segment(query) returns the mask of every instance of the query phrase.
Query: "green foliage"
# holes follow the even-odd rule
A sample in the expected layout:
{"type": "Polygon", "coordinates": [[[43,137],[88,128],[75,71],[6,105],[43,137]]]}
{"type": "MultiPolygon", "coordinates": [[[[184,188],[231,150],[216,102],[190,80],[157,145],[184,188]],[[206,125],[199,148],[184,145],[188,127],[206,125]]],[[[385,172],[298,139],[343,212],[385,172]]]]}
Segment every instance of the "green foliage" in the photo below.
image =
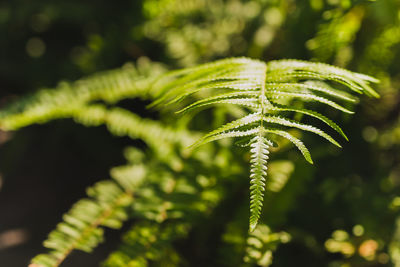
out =
{"type": "Polygon", "coordinates": [[[22,127],[36,123],[44,123],[54,119],[73,117],[82,106],[94,101],[103,101],[109,104],[113,104],[124,98],[135,98],[139,97],[144,99],[149,98],[151,93],[148,89],[149,85],[153,77],[165,71],[161,64],[150,63],[147,59],[143,59],[138,62],[137,67],[131,65],[127,65],[120,69],[99,73],[87,78],[82,79],[72,83],[62,82],[54,89],[44,89],[31,96],[26,97],[11,105],[2,109],[0,113],[0,127],[5,130],[16,130],[22,127]]]}
{"type": "Polygon", "coordinates": [[[160,226],[158,223],[150,222],[136,225],[123,236],[123,243],[118,250],[112,253],[103,264],[103,266],[111,267],[134,266],[149,266],[149,261],[156,262],[163,262],[163,266],[178,266],[182,264],[181,259],[171,244],[177,239],[186,236],[188,232],[188,225],[182,223],[178,223],[160,226]]]}
{"type": "MultiPolygon", "coordinates": [[[[324,64],[293,60],[272,61],[267,63],[245,58],[232,58],[190,68],[169,72],[159,77],[142,77],[131,69],[111,72],[73,83],[62,85],[54,91],[43,91],[3,110],[0,123],[3,129],[15,129],[37,122],[44,122],[58,118],[71,118],[87,126],[105,125],[113,135],[143,139],[159,159],[177,171],[185,170],[185,166],[174,151],[175,144],[187,145],[195,136],[189,132],[164,126],[159,122],[143,119],[127,110],[118,107],[108,108],[104,105],[91,103],[101,100],[108,104],[127,97],[157,98],[153,105],[177,103],[193,97],[199,99],[183,107],[180,112],[186,112],[202,107],[223,104],[237,105],[244,108],[248,114],[223,125],[207,134],[193,145],[197,146],[228,137],[243,137],[250,148],[250,232],[255,232],[249,237],[246,261],[254,261],[263,266],[269,266],[271,257],[271,248],[259,244],[271,242],[259,235],[268,235],[268,226],[261,226],[255,231],[261,214],[266,184],[268,155],[276,136],[286,138],[298,148],[308,162],[312,163],[310,153],[301,140],[290,134],[287,128],[293,128],[317,134],[340,148],[339,143],[323,130],[290,117],[291,113],[307,115],[323,122],[347,139],[340,127],[322,114],[302,107],[305,102],[321,103],[346,113],[353,113],[336,102],[336,98],[346,103],[353,103],[358,99],[341,89],[335,89],[321,81],[330,81],[348,88],[353,92],[378,97],[377,93],[368,85],[377,79],[324,64]]],[[[154,166],[146,175],[147,184],[143,189],[136,179],[143,180],[145,175],[136,173],[136,166],[120,167],[111,172],[118,182],[100,182],[87,192],[95,200],[81,200],[69,212],[44,244],[52,252],[35,257],[32,262],[40,266],[58,266],[72,250],[77,249],[89,252],[102,240],[103,231],[101,227],[121,228],[121,222],[129,217],[124,208],[131,206],[135,217],[158,222],[158,224],[135,226],[126,235],[125,244],[106,261],[106,266],[147,266],[147,260],[162,260],[172,267],[179,258],[173,248],[162,244],[171,242],[182,235],[187,235],[197,213],[204,213],[217,203],[221,196],[216,195],[210,199],[210,194],[205,191],[195,198],[196,192],[201,189],[187,182],[186,177],[180,178],[172,174],[170,170],[154,166]],[[192,220],[192,223],[170,222],[162,223],[167,220],[192,220]],[[133,192],[138,192],[138,199],[133,202],[133,192]]],[[[135,160],[135,156],[127,157],[135,160]]]]}
{"type": "Polygon", "coordinates": [[[400,265],[400,254],[399,233],[400,235],[399,230],[400,222],[398,218],[396,221],[396,228],[391,244],[390,242],[389,250],[394,266],[396,267],[400,265]]]}
{"type": "MultiPolygon", "coordinates": [[[[398,263],[398,227],[399,163],[400,136],[399,109],[399,1],[313,0],[306,1],[188,0],[144,0],[114,4],[104,1],[92,3],[82,1],[54,3],[46,0],[37,0],[34,5],[23,0],[19,3],[8,1],[0,5],[0,29],[9,37],[0,46],[4,53],[1,67],[1,89],[0,129],[13,131],[32,124],[64,119],[47,127],[31,127],[16,134],[0,131],[1,157],[0,189],[6,208],[22,199],[26,186],[12,192],[12,181],[19,182],[17,169],[25,157],[43,158],[49,149],[43,149],[41,141],[43,130],[61,143],[79,141],[95,163],[100,157],[103,163],[117,161],[109,147],[134,145],[143,151],[127,149],[128,165],[113,169],[111,183],[122,188],[114,179],[119,175],[129,177],[132,165],[142,164],[146,171],[146,179],[134,191],[134,201],[123,208],[127,220],[120,218],[127,226],[122,243],[105,261],[106,266],[254,266],[268,264],[274,250],[274,266],[312,265],[341,266],[385,266],[398,263]],[[378,101],[363,98],[354,117],[349,115],[358,98],[353,95],[358,86],[368,90],[368,82],[347,84],[344,80],[325,74],[321,79],[309,70],[288,68],[266,78],[265,97],[270,103],[264,114],[273,118],[260,121],[267,132],[257,140],[257,121],[236,129],[229,130],[201,139],[199,132],[210,131],[254,113],[260,108],[258,76],[244,84],[239,80],[201,81],[208,75],[225,76],[223,64],[197,77],[189,67],[214,60],[244,55],[266,61],[267,71],[275,72],[273,63],[290,63],[268,60],[283,58],[309,59],[348,68],[379,78],[378,91],[382,98],[378,101]],[[184,78],[182,88],[163,99],[167,102],[188,90],[197,92],[175,100],[184,115],[179,122],[171,112],[175,107],[146,111],[143,107],[160,95],[164,85],[184,78]],[[259,226],[248,234],[248,194],[264,194],[264,199],[254,197],[253,214],[263,205],[259,226]],[[335,132],[351,141],[342,152],[307,134],[311,130],[337,144],[335,132]],[[74,82],[61,82],[53,89],[46,89],[29,97],[18,97],[39,87],[52,86],[61,78],[74,80],[87,73],[91,76],[74,82]],[[167,71],[165,66],[149,62],[146,58],[164,62],[171,68],[180,67],[187,69],[159,76],[167,71]],[[66,118],[93,129],[78,128],[71,140],[70,124],[66,118]],[[95,143],[106,128],[113,136],[108,143],[95,143]],[[246,177],[249,167],[257,176],[250,191],[246,177]],[[250,146],[252,153],[234,145],[231,137],[237,137],[239,146],[250,146]],[[126,61],[136,62],[110,72],[101,71],[119,66],[126,61]],[[195,149],[186,146],[219,139],[195,149]],[[281,245],[287,236],[282,230],[291,234],[291,243],[281,245]],[[267,177],[263,167],[269,155],[267,177]],[[293,143],[302,154],[290,149],[293,143]],[[306,161],[316,161],[316,166],[308,165],[306,161]],[[197,112],[208,107],[218,107],[202,112],[197,112]],[[330,118],[340,121],[340,127],[334,122],[330,118]],[[267,145],[270,154],[262,151],[267,145]],[[94,134],[89,141],[86,133],[94,134]],[[12,136],[11,142],[2,144],[12,136]]],[[[12,266],[13,254],[26,264],[25,247],[30,245],[34,251],[37,234],[26,245],[4,250],[0,244],[1,263],[12,266]]],[[[47,172],[60,167],[56,162],[35,163],[36,168],[46,176],[57,177],[59,185],[69,182],[47,172]]],[[[21,223],[29,231],[44,227],[47,217],[41,215],[21,223]]],[[[46,141],[58,158],[70,153],[46,141]]],[[[1,232],[15,221],[2,214],[1,232]]],[[[91,258],[99,261],[107,256],[96,252],[91,258]]],[[[23,210],[12,208],[13,216],[21,217],[23,210]]],[[[351,73],[349,77],[364,81],[366,77],[351,73]]],[[[313,65],[318,70],[327,65],[313,65]]],[[[256,62],[243,60],[243,65],[256,62]]],[[[71,260],[80,259],[77,253],[71,260]]]]}
{"type": "Polygon", "coordinates": [[[135,225],[125,235],[122,246],[111,254],[105,262],[104,266],[147,266],[147,262],[158,261],[174,266],[180,258],[171,245],[176,239],[186,237],[200,215],[209,213],[221,199],[222,193],[206,176],[199,176],[199,182],[195,183],[189,180],[186,172],[191,170],[187,167],[177,173],[157,160],[147,161],[144,154],[135,148],[126,149],[126,154],[129,164],[124,166],[116,167],[111,170],[112,181],[102,181],[87,190],[90,199],[83,199],[76,203],[68,213],[63,216],[63,220],[44,243],[45,247],[51,249],[49,253],[36,256],[32,261],[32,266],[41,266],[46,267],[59,266],[73,250],[81,250],[90,253],[103,239],[104,227],[119,229],[128,218],[142,219],[141,223],[135,225]]]}
{"type": "Polygon", "coordinates": [[[365,6],[360,5],[352,8],[352,9],[345,11],[341,8],[337,8],[324,13],[324,17],[327,21],[320,25],[319,24],[319,29],[315,37],[306,43],[308,49],[312,51],[316,60],[320,60],[324,62],[329,62],[333,60],[335,63],[341,66],[346,66],[350,60],[353,52],[351,46],[355,39],[355,36],[360,28],[365,11],[365,6]]]}
{"type": "Polygon", "coordinates": [[[347,139],[340,127],[334,122],[317,112],[302,108],[292,108],[295,100],[300,100],[325,104],[342,112],[353,113],[329,98],[337,98],[347,102],[354,102],[355,98],[339,90],[334,89],[323,83],[309,84],[314,80],[319,81],[327,80],[343,85],[352,91],[360,94],[364,93],[370,96],[378,97],[377,93],[368,85],[372,82],[378,82],[374,78],[357,73],[352,73],[342,69],[324,64],[293,60],[272,61],[266,64],[260,61],[243,58],[223,60],[180,71],[168,73],[156,82],[156,86],[162,88],[160,98],[155,104],[165,103],[169,104],[180,102],[189,97],[206,91],[210,96],[199,96],[200,100],[186,106],[179,112],[185,112],[202,107],[221,104],[232,104],[246,107],[249,111],[248,115],[223,125],[219,128],[208,133],[197,142],[196,146],[224,138],[235,137],[250,138],[249,143],[251,156],[250,181],[250,233],[254,230],[260,217],[264,193],[269,147],[273,145],[269,139],[274,135],[285,137],[299,149],[307,161],[312,163],[310,153],[301,141],[288,133],[284,127],[290,127],[314,133],[324,138],[333,144],[340,147],[339,143],[322,130],[314,126],[296,121],[287,116],[287,111],[304,114],[319,119],[332,128],[347,139]]]}
{"type": "MultiPolygon", "coordinates": [[[[272,61],[268,63],[244,58],[232,58],[191,68],[170,72],[157,78],[140,77],[137,72],[115,71],[60,87],[54,91],[43,91],[3,110],[0,125],[5,129],[15,129],[32,123],[70,117],[87,126],[106,125],[111,133],[118,136],[123,135],[144,140],[157,156],[177,171],[185,167],[173,150],[175,144],[187,145],[195,136],[184,130],[178,130],[147,119],[143,119],[127,110],[115,107],[110,109],[103,105],[90,103],[99,100],[109,103],[128,97],[140,97],[145,99],[152,95],[157,99],[154,104],[183,102],[186,98],[196,97],[201,99],[185,106],[180,112],[188,111],[217,104],[233,104],[245,108],[249,113],[212,131],[196,142],[196,146],[227,137],[237,137],[246,138],[246,146],[250,146],[250,233],[255,230],[261,214],[266,183],[268,153],[276,136],[283,137],[296,145],[308,162],[312,163],[310,154],[302,141],[289,133],[285,127],[295,128],[317,134],[334,144],[340,146],[330,135],[314,126],[287,117],[292,112],[307,115],[325,123],[347,139],[338,125],[320,113],[299,107],[292,107],[297,103],[312,102],[326,104],[334,109],[348,113],[353,113],[337,103],[333,99],[354,103],[356,98],[341,90],[335,89],[320,81],[327,80],[346,86],[352,91],[377,97],[376,92],[367,84],[377,81],[373,78],[323,64],[292,60],[272,61]]],[[[147,260],[158,260],[174,253],[173,248],[161,244],[171,242],[182,234],[187,235],[191,223],[168,223],[164,230],[164,220],[192,219],[197,217],[196,213],[208,210],[210,195],[204,192],[196,199],[194,195],[198,189],[182,178],[171,176],[170,171],[154,166],[152,171],[147,171],[147,185],[143,188],[135,181],[144,179],[144,173],[136,174],[137,167],[126,166],[111,171],[119,185],[109,181],[100,182],[87,192],[95,200],[81,200],[69,212],[43,245],[51,249],[49,254],[40,255],[33,259],[33,263],[39,266],[58,266],[72,250],[77,249],[89,252],[102,240],[103,231],[101,226],[120,228],[122,221],[127,219],[126,206],[132,206],[134,216],[160,223],[135,227],[126,235],[125,244],[106,261],[106,266],[123,266],[133,264],[146,266],[147,260]],[[138,192],[138,199],[133,202],[133,192],[138,192]],[[154,248],[155,254],[148,251],[149,246],[154,248]],[[131,240],[142,240],[134,245],[131,240]],[[179,230],[184,225],[185,231],[179,230]]],[[[271,250],[260,246],[254,247],[253,240],[266,240],[256,235],[269,229],[262,226],[249,239],[250,245],[246,261],[254,260],[266,267],[270,262],[271,250]]],[[[165,260],[173,265],[180,258],[176,256],[165,260]]],[[[212,204],[219,200],[213,197],[212,204]]],[[[135,156],[127,156],[135,161],[135,156]]]]}
{"type": "Polygon", "coordinates": [[[268,226],[260,224],[255,229],[250,235],[247,239],[247,243],[246,254],[244,258],[244,262],[254,263],[254,261],[258,265],[264,267],[270,266],[272,263],[272,253],[277,247],[278,243],[286,243],[290,241],[290,235],[284,232],[275,233],[271,233],[271,232],[268,226]]]}
{"type": "Polygon", "coordinates": [[[287,12],[285,1],[246,1],[230,0],[226,1],[204,0],[164,0],[160,1],[148,0],[144,3],[142,11],[146,19],[143,24],[135,27],[135,33],[139,36],[160,42],[165,46],[166,54],[182,67],[192,66],[201,62],[207,62],[216,58],[231,56],[248,55],[259,57],[267,47],[269,47],[281,28],[287,12]]]}

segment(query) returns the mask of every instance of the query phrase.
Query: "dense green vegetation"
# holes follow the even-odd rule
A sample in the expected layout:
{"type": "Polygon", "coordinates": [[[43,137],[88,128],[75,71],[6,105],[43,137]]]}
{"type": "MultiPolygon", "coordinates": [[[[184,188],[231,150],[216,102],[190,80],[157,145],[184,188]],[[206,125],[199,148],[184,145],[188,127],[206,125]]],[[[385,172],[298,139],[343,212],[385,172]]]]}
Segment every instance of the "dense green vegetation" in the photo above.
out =
{"type": "Polygon", "coordinates": [[[10,266],[27,263],[34,256],[31,266],[285,266],[400,266],[399,184],[400,174],[400,99],[398,67],[400,35],[400,3],[394,0],[362,1],[340,0],[280,1],[143,0],[112,4],[104,1],[55,3],[42,0],[28,5],[24,0],[0,4],[0,29],[8,35],[0,45],[3,53],[0,65],[1,98],[0,123],[1,162],[0,193],[1,206],[0,241],[0,261],[10,266]],[[18,221],[10,215],[25,210],[21,197],[39,203],[18,221]],[[6,236],[13,230],[21,235],[13,245],[6,236]],[[44,243],[47,250],[39,246],[56,222],[60,222],[44,243]],[[329,63],[353,72],[309,61],[329,63]],[[380,99],[356,96],[357,92],[378,98],[379,91],[380,99]],[[312,132],[328,140],[331,144],[307,132],[312,132]],[[93,252],[89,257],[75,251],[93,252]],[[41,175],[49,178],[35,181],[41,175]]]}

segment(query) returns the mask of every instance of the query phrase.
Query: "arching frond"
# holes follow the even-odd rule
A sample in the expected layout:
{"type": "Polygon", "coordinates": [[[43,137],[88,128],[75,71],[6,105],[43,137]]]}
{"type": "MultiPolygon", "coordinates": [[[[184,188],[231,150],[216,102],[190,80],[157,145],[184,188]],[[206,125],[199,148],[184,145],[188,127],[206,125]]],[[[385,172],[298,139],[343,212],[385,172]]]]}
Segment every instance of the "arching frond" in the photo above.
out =
{"type": "Polygon", "coordinates": [[[266,167],[268,156],[268,148],[271,144],[267,138],[269,134],[282,136],[292,142],[301,152],[307,161],[312,162],[310,154],[302,141],[287,132],[286,127],[295,128],[318,135],[340,148],[339,143],[331,136],[318,127],[300,122],[287,117],[291,113],[300,113],[320,120],[340,134],[347,140],[346,136],[340,127],[330,119],[318,112],[305,108],[291,106],[293,100],[304,103],[318,103],[345,113],[354,113],[338,101],[348,104],[356,103],[358,99],[349,93],[365,94],[375,97],[380,97],[368,84],[379,82],[375,78],[321,63],[314,63],[298,60],[279,60],[266,63],[256,60],[244,58],[231,58],[183,70],[169,73],[160,78],[154,86],[159,88],[160,95],[153,105],[162,104],[182,103],[193,96],[200,98],[186,105],[180,112],[187,112],[201,108],[220,104],[239,105],[248,110],[248,115],[225,124],[207,134],[194,144],[196,146],[227,137],[252,138],[249,143],[251,156],[250,185],[250,231],[254,230],[260,217],[266,176],[266,167]],[[323,81],[329,82],[338,88],[332,87],[323,81]],[[199,94],[206,91],[208,94],[199,94]],[[349,92],[343,90],[349,88],[349,92]]]}
{"type": "Polygon", "coordinates": [[[93,75],[71,83],[67,82],[61,82],[55,89],[43,89],[31,96],[27,96],[11,103],[0,110],[0,129],[7,130],[15,130],[36,123],[44,123],[54,119],[67,118],[78,108],[91,102],[101,100],[108,103],[115,103],[122,99],[139,97],[144,99],[151,98],[156,92],[149,90],[150,86],[154,78],[158,76],[166,70],[161,65],[154,63],[143,63],[136,66],[128,65],[122,68],[93,75]],[[151,68],[145,65],[151,65],[151,68]]]}
{"type": "Polygon", "coordinates": [[[47,254],[41,254],[32,259],[32,266],[39,267],[58,267],[73,250],[81,250],[87,252],[91,252],[103,239],[103,227],[118,229],[122,226],[122,222],[126,220],[128,216],[126,207],[132,204],[133,200],[133,193],[139,185],[143,182],[145,175],[145,169],[139,165],[132,169],[130,175],[120,175],[113,181],[103,181],[99,182],[87,190],[87,192],[90,198],[81,200],[74,205],[68,213],[63,216],[63,222],[59,223],[56,229],[50,233],[48,239],[44,242],[44,246],[50,250],[47,254]]]}

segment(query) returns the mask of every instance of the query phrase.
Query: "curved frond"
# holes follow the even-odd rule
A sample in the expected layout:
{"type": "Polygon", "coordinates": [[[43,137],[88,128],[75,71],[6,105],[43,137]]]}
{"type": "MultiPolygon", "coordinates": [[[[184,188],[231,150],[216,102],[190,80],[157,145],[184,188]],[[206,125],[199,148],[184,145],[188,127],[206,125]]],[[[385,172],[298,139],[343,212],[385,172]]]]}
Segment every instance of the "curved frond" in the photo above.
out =
{"type": "Polygon", "coordinates": [[[306,160],[310,163],[313,164],[313,163],[310,152],[309,151],[306,147],[301,140],[293,136],[286,131],[275,129],[266,129],[265,131],[268,133],[270,133],[278,135],[283,137],[287,139],[295,145],[300,151],[303,155],[306,160]]]}
{"type": "Polygon", "coordinates": [[[137,64],[136,67],[129,65],[122,68],[97,74],[74,82],[61,82],[55,89],[43,89],[33,95],[25,97],[11,103],[0,110],[0,129],[7,130],[16,130],[23,127],[37,123],[44,123],[56,119],[65,118],[69,118],[72,112],[78,108],[91,102],[101,100],[108,103],[115,103],[122,99],[139,97],[145,99],[153,98],[154,92],[149,89],[155,77],[166,71],[165,68],[158,64],[154,63],[145,63],[151,66],[150,71],[142,64],[137,64]]]}

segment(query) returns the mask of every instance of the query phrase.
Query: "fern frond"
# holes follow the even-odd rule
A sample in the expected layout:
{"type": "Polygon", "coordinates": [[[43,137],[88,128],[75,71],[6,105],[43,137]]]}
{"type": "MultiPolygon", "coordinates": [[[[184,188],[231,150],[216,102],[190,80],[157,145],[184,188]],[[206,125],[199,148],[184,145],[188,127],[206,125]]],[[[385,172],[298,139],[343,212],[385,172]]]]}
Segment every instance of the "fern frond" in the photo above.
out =
{"type": "Polygon", "coordinates": [[[103,227],[118,229],[122,226],[122,222],[128,218],[126,207],[132,204],[133,200],[133,193],[138,186],[143,182],[145,174],[143,166],[138,165],[132,173],[128,176],[119,176],[116,181],[103,181],[99,182],[87,190],[88,195],[92,198],[81,200],[74,205],[68,213],[63,216],[63,222],[59,223],[56,229],[50,233],[48,239],[44,242],[44,246],[51,250],[46,254],[41,254],[32,259],[33,266],[48,267],[58,267],[73,250],[81,250],[87,252],[91,252],[103,239],[103,227]]]}
{"type": "Polygon", "coordinates": [[[303,108],[297,108],[290,105],[291,100],[295,99],[302,102],[319,103],[340,111],[350,114],[354,113],[329,98],[333,98],[350,103],[357,103],[357,98],[340,88],[336,89],[323,82],[326,81],[346,87],[352,92],[376,97],[380,96],[368,85],[379,81],[369,76],[351,72],[340,68],[320,63],[313,63],[297,60],[282,60],[265,63],[257,60],[239,58],[222,60],[188,69],[167,74],[154,85],[159,87],[160,96],[153,105],[162,104],[183,103],[186,99],[200,98],[182,108],[179,112],[186,112],[209,106],[213,106],[223,104],[238,105],[248,110],[249,114],[225,124],[203,136],[193,146],[198,146],[213,141],[228,137],[250,138],[251,165],[250,176],[250,231],[254,230],[260,217],[265,183],[268,148],[271,144],[266,138],[265,134],[273,134],[281,136],[292,142],[301,152],[307,161],[312,162],[309,151],[300,140],[291,135],[285,130],[276,128],[277,126],[290,127],[317,134],[340,148],[339,142],[319,128],[286,117],[288,112],[304,114],[322,121],[341,135],[347,140],[346,136],[340,127],[331,120],[318,112],[303,108]],[[207,92],[201,96],[201,92],[207,92]]]}
{"type": "Polygon", "coordinates": [[[145,99],[152,98],[157,93],[149,90],[155,76],[159,76],[166,69],[157,63],[141,63],[136,67],[129,65],[122,68],[97,74],[71,83],[63,82],[53,89],[43,89],[31,96],[22,98],[13,103],[11,103],[0,110],[0,129],[7,130],[15,130],[36,123],[44,123],[51,120],[70,117],[71,113],[78,108],[91,102],[101,100],[108,103],[115,103],[122,99],[139,97],[145,99]],[[145,64],[150,65],[150,70],[147,70],[145,64]]]}

